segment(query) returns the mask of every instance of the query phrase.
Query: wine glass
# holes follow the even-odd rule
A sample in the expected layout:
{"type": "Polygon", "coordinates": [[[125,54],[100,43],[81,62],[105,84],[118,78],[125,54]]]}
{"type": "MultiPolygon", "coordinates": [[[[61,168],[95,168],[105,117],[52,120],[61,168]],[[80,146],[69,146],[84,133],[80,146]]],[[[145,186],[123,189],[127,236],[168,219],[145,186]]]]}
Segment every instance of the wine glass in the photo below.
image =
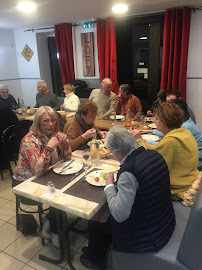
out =
{"type": "Polygon", "coordinates": [[[82,154],[84,161],[83,165],[84,163],[85,176],[84,176],[86,180],[86,178],[87,170],[89,166],[87,160],[88,162],[88,160],[90,156],[90,152],[88,150],[84,150],[82,154]]]}

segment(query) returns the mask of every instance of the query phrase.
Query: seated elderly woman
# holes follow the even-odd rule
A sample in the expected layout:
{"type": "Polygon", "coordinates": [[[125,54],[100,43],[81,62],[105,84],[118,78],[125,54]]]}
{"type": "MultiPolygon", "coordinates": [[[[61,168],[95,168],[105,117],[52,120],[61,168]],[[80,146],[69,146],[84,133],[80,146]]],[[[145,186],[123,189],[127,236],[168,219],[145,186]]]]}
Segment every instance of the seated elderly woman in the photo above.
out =
{"type": "Polygon", "coordinates": [[[198,160],[198,151],[197,144],[193,136],[190,131],[185,128],[181,126],[183,122],[184,114],[183,110],[176,104],[167,102],[157,107],[154,112],[155,121],[158,131],[160,131],[165,135],[160,142],[156,145],[151,145],[146,143],[141,137],[141,131],[135,129],[131,132],[139,144],[147,149],[153,149],[159,152],[163,156],[167,163],[170,175],[171,189],[171,194],[173,195],[173,199],[183,199],[183,197],[186,192],[190,187],[199,174],[199,171],[197,170],[198,160]]]}
{"type": "MultiPolygon", "coordinates": [[[[42,106],[36,111],[33,123],[30,129],[31,131],[25,135],[21,142],[19,156],[16,168],[13,177],[13,186],[15,186],[35,175],[40,176],[47,170],[49,166],[54,164],[60,159],[70,159],[72,153],[70,145],[66,135],[60,132],[59,131],[59,125],[58,118],[56,113],[51,107],[47,106],[42,106]]],[[[54,209],[50,207],[49,213],[47,216],[48,220],[45,223],[46,231],[42,231],[43,235],[47,236],[47,233],[52,239],[54,245],[58,246],[58,242],[57,229],[54,209]],[[49,224],[48,219],[51,222],[49,224]]]]}
{"type": "MultiPolygon", "coordinates": [[[[178,105],[183,109],[184,113],[184,117],[182,125],[182,127],[184,127],[190,131],[194,137],[197,143],[199,155],[199,160],[197,168],[201,171],[202,169],[202,134],[200,130],[190,117],[189,113],[187,109],[187,103],[182,99],[175,99],[171,101],[178,105]]],[[[164,137],[164,134],[161,132],[155,129],[151,130],[151,129],[149,130],[141,130],[141,133],[151,133],[160,137],[160,138],[164,137]]],[[[147,141],[148,144],[156,145],[159,143],[156,141],[148,140],[150,141],[147,141]]]]}
{"type": "Polygon", "coordinates": [[[66,98],[65,96],[64,103],[59,107],[67,112],[76,112],[80,103],[79,97],[78,96],[74,94],[75,90],[75,89],[74,85],[70,84],[65,84],[63,93],[64,91],[66,98]]]}
{"type": "MultiPolygon", "coordinates": [[[[153,150],[146,150],[138,145],[131,134],[125,128],[118,126],[113,126],[110,130],[106,138],[105,145],[114,155],[121,164],[117,177],[117,185],[114,184],[114,173],[108,173],[105,180],[106,186],[104,190],[106,195],[109,208],[111,215],[105,224],[89,221],[89,246],[82,248],[83,255],[81,255],[80,260],[82,264],[91,269],[101,269],[99,267],[104,266],[105,258],[109,236],[112,235],[112,239],[113,257],[114,251],[124,253],[140,253],[160,250],[169,240],[173,232],[175,225],[175,217],[171,199],[169,173],[166,163],[162,156],[157,152],[153,150]]],[[[120,267],[114,265],[114,269],[125,269],[120,267]]],[[[132,264],[130,269],[135,269],[132,264]]]]}
{"type": "Polygon", "coordinates": [[[92,101],[86,100],[79,105],[78,110],[78,111],[73,119],[67,122],[64,128],[63,132],[68,135],[67,136],[68,140],[69,139],[72,150],[74,150],[80,147],[85,146],[90,139],[94,136],[94,135],[96,131],[97,137],[98,139],[103,137],[108,133],[104,131],[101,131],[94,126],[94,122],[97,115],[98,108],[96,104],[92,101]]]}
{"type": "Polygon", "coordinates": [[[42,106],[36,111],[33,123],[30,129],[31,131],[25,135],[21,142],[18,162],[13,176],[15,185],[20,183],[20,181],[24,181],[33,176],[36,175],[38,176],[43,174],[47,169],[51,165],[56,163],[60,159],[70,159],[72,151],[66,135],[63,133],[59,132],[59,125],[58,118],[55,111],[51,107],[47,106],[42,106]]]}

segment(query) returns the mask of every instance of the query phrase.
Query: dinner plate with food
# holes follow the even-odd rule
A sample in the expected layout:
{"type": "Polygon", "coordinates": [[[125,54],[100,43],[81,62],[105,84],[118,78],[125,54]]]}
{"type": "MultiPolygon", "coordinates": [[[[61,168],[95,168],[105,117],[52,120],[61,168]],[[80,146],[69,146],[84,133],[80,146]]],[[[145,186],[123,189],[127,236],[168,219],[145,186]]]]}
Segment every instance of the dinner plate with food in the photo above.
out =
{"type": "Polygon", "coordinates": [[[157,127],[155,123],[152,123],[147,126],[153,129],[156,129],[157,127]]]}
{"type": "MultiPolygon", "coordinates": [[[[125,116],[121,115],[116,115],[116,120],[124,120],[125,118],[125,116]]],[[[110,115],[110,119],[113,120],[114,118],[113,114],[111,117],[110,115]]]]}
{"type": "Polygon", "coordinates": [[[82,169],[83,165],[82,163],[79,163],[75,161],[71,162],[72,161],[65,161],[61,162],[57,164],[53,167],[53,171],[57,174],[66,175],[73,174],[78,172],[82,169]]]}
{"type": "Polygon", "coordinates": [[[160,138],[156,135],[150,134],[142,134],[142,136],[141,134],[142,138],[148,141],[149,140],[155,141],[159,141],[160,138]]]}
{"type": "MultiPolygon", "coordinates": [[[[105,186],[106,184],[105,185],[105,180],[107,172],[103,170],[98,170],[96,171],[91,172],[87,175],[86,176],[86,181],[90,184],[96,186],[105,186]]],[[[117,179],[117,173],[115,173],[114,175],[115,183],[117,179]]]]}
{"type": "Polygon", "coordinates": [[[144,120],[145,118],[146,122],[154,122],[154,117],[145,117],[144,120]]]}

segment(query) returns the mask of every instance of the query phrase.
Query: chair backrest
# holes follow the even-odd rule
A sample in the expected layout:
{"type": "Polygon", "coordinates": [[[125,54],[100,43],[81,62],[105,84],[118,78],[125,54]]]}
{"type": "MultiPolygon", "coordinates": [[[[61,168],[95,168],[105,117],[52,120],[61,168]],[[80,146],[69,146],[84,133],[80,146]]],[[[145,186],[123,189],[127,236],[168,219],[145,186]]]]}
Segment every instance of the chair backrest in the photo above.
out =
{"type": "Polygon", "coordinates": [[[21,127],[17,125],[11,125],[3,131],[2,136],[2,140],[4,155],[6,155],[7,159],[10,161],[17,161],[20,147],[21,139],[23,138],[24,134],[22,131],[21,127]]]}
{"type": "Polygon", "coordinates": [[[191,211],[187,225],[185,231],[177,256],[178,260],[182,262],[185,265],[192,270],[201,270],[202,268],[202,183],[201,181],[199,189],[197,193],[195,201],[191,211]]]}

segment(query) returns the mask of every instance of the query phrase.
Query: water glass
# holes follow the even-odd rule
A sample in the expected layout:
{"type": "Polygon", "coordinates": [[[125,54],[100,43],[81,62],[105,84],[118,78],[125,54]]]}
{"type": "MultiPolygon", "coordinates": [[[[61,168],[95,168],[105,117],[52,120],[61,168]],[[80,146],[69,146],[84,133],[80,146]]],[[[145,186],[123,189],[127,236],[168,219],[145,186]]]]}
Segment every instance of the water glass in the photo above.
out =
{"type": "Polygon", "coordinates": [[[48,190],[50,193],[54,193],[55,191],[55,185],[52,181],[48,181],[47,184],[48,190]]]}

